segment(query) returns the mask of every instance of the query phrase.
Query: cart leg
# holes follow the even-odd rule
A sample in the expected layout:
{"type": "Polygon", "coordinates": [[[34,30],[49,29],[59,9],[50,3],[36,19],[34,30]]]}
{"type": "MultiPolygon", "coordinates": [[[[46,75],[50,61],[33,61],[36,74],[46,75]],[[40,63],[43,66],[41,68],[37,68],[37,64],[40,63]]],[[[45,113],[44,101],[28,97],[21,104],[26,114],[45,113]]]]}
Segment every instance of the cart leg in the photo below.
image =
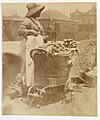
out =
{"type": "Polygon", "coordinates": [[[29,105],[30,107],[34,101],[34,99],[33,97],[29,105]]]}

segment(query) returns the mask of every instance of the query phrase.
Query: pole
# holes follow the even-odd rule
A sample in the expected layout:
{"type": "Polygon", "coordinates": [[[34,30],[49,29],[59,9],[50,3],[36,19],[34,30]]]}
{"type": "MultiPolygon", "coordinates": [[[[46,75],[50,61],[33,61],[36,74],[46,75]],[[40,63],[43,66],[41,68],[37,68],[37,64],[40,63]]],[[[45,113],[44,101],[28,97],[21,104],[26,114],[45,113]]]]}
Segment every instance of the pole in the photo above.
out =
{"type": "Polygon", "coordinates": [[[50,4],[49,6],[49,23],[50,35],[50,39],[51,43],[53,43],[52,38],[52,31],[51,28],[52,30],[51,25],[51,17],[50,8],[50,4]]]}

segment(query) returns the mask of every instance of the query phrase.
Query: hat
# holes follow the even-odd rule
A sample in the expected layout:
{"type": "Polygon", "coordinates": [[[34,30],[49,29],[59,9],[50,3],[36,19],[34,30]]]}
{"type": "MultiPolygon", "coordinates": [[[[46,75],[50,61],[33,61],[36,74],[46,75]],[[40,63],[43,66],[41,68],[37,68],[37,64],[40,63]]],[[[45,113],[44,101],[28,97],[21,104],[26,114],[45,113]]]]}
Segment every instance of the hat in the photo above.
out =
{"type": "Polygon", "coordinates": [[[26,7],[28,10],[27,15],[26,13],[26,17],[29,17],[35,14],[36,12],[41,11],[43,10],[45,6],[40,5],[35,3],[30,3],[26,5],[26,7]]]}

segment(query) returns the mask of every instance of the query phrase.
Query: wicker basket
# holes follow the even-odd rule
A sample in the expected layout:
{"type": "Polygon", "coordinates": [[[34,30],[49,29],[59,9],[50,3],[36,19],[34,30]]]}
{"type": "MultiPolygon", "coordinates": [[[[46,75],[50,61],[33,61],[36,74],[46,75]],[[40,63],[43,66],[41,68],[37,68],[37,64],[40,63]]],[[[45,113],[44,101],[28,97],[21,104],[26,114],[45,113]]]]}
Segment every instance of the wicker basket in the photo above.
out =
{"type": "Polygon", "coordinates": [[[53,82],[49,81],[51,80],[49,79],[54,80],[55,78],[56,81],[55,83],[54,81],[54,85],[56,83],[56,85],[65,84],[65,83],[69,76],[69,72],[71,67],[72,67],[72,64],[68,64],[68,60],[70,59],[69,56],[59,55],[53,56],[54,59],[49,58],[48,56],[42,53],[40,54],[41,53],[38,53],[34,54],[35,72],[35,83],[40,85],[42,86],[46,86],[50,84],[50,82],[53,83],[53,82]],[[54,78],[54,79],[52,79],[50,78],[54,78]]]}

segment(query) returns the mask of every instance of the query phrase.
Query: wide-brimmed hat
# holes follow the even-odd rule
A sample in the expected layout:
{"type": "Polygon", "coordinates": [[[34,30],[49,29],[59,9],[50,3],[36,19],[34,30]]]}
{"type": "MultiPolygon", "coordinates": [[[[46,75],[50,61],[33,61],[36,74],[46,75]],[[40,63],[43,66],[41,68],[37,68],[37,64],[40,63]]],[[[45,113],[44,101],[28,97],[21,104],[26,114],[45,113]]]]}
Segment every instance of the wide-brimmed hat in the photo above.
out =
{"type": "Polygon", "coordinates": [[[28,10],[28,11],[25,17],[29,17],[33,15],[39,11],[42,11],[43,10],[45,6],[38,4],[34,3],[30,3],[26,5],[26,7],[28,10]]]}

